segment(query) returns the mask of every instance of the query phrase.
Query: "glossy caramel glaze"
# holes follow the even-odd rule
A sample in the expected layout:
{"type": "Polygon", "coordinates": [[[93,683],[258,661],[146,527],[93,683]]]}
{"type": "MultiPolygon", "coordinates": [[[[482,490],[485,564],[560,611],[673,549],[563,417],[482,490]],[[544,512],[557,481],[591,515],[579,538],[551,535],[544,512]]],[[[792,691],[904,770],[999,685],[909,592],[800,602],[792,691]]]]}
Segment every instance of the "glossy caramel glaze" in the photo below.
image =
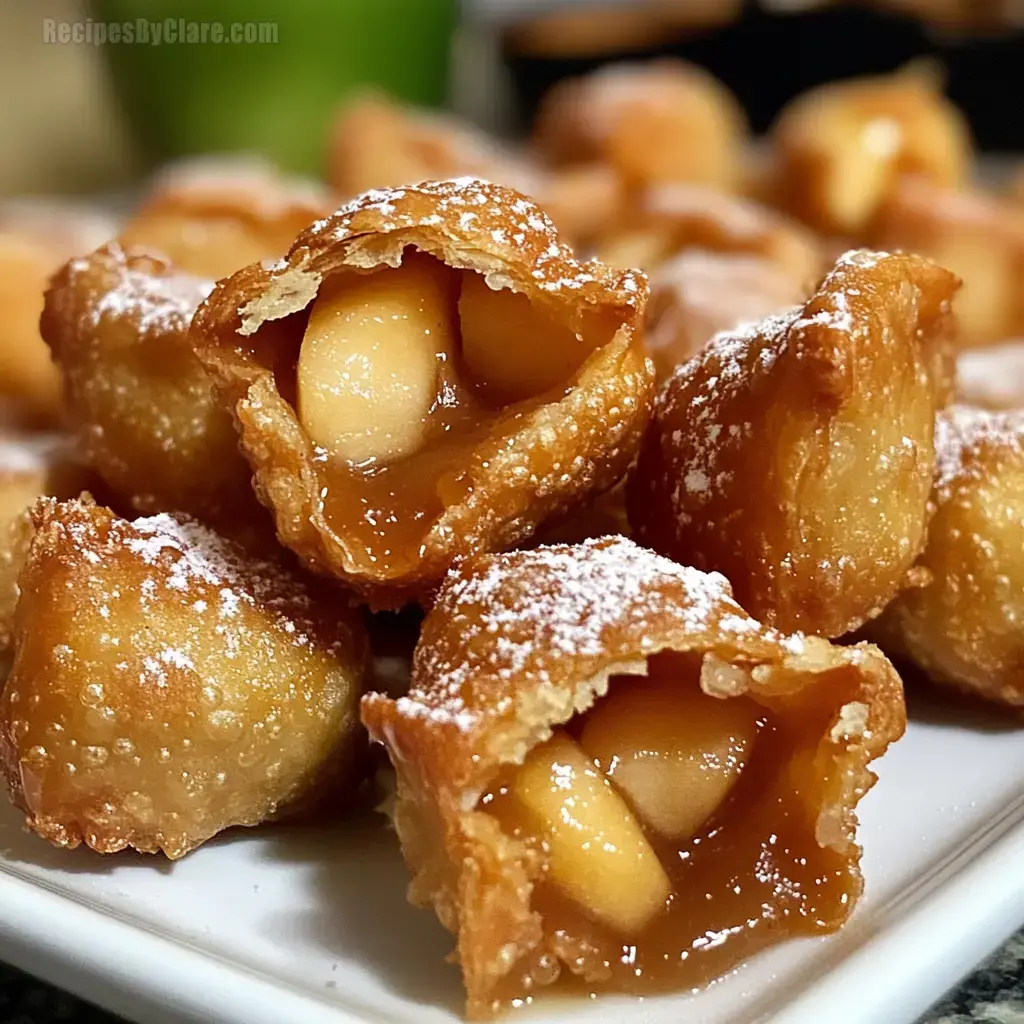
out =
{"type": "MultiPolygon", "coordinates": [[[[559,983],[593,992],[610,991],[641,993],[703,986],[763,948],[784,938],[832,932],[842,924],[860,888],[844,855],[816,843],[813,826],[785,775],[811,735],[820,735],[828,721],[812,714],[798,724],[777,717],[747,698],[758,732],[750,761],[734,790],[698,834],[683,842],[666,840],[650,829],[647,835],[672,883],[672,892],[661,911],[639,933],[623,935],[600,923],[546,880],[542,867],[531,905],[542,916],[545,942],[508,975],[496,998],[506,1007],[528,1001],[539,979],[559,975],[559,983]]],[[[499,782],[482,797],[479,807],[499,820],[503,830],[536,851],[543,862],[544,849],[508,801],[507,786],[499,782]]],[[[680,686],[680,671],[686,676],[681,685],[697,686],[697,665],[671,653],[651,659],[649,682],[626,681],[628,687],[680,686]]],[[[586,715],[571,721],[568,728],[578,735],[586,715]]]]}
{"type": "Polygon", "coordinates": [[[271,267],[255,264],[219,284],[192,321],[191,342],[210,373],[220,399],[236,416],[258,494],[275,514],[278,537],[313,569],[339,577],[376,608],[397,607],[410,600],[427,600],[455,558],[472,551],[505,548],[524,542],[546,521],[567,513],[621,480],[635,452],[649,412],[654,371],[644,353],[639,323],[647,295],[646,280],[634,271],[614,271],[595,261],[581,263],[559,239],[553,224],[531,201],[507,188],[467,178],[367,193],[301,234],[285,261],[271,267]],[[447,267],[452,279],[454,348],[438,364],[437,396],[418,451],[392,447],[404,457],[354,466],[316,444],[303,423],[295,375],[302,342],[326,278],[398,272],[406,258],[435,258],[447,267]],[[467,308],[465,281],[484,278],[467,308]],[[491,300],[505,315],[486,316],[491,300]]]}
{"type": "MultiPolygon", "coordinates": [[[[849,915],[861,890],[855,807],[875,778],[867,767],[906,727],[901,684],[891,665],[870,644],[841,648],[815,637],[787,636],[758,624],[734,602],[725,578],[674,564],[620,537],[467,559],[448,577],[424,623],[408,695],[394,699],[374,693],[363,699],[362,715],[373,739],[384,744],[398,774],[393,819],[412,875],[410,900],[432,909],[455,935],[470,1017],[487,1018],[559,979],[588,991],[649,991],[700,984],[730,969],[749,954],[787,936],[832,931],[849,915]],[[749,760],[710,816],[694,815],[682,839],[671,839],[624,777],[615,786],[647,820],[647,834],[674,892],[665,911],[650,916],[661,885],[634,832],[621,833],[644,872],[643,906],[633,915],[628,905],[599,891],[585,911],[586,894],[577,888],[565,899],[566,859],[576,856],[570,841],[538,845],[537,808],[550,822],[553,806],[534,773],[524,789],[518,766],[535,766],[553,736],[573,736],[592,759],[597,748],[589,725],[604,706],[663,685],[695,687],[709,700],[739,701],[762,723],[749,744],[749,760]],[[535,823],[516,839],[517,820],[500,821],[503,786],[535,823]],[[563,856],[558,872],[545,869],[545,856],[563,856]]],[[[605,831],[612,843],[622,810],[601,809],[592,778],[585,813],[596,842],[605,831]]],[[[723,743],[720,729],[707,767],[738,757],[751,725],[741,714],[723,743]]],[[[622,882],[613,859],[582,867],[579,875],[622,882]]],[[[652,750],[661,744],[657,720],[652,727],[652,750]]]]}

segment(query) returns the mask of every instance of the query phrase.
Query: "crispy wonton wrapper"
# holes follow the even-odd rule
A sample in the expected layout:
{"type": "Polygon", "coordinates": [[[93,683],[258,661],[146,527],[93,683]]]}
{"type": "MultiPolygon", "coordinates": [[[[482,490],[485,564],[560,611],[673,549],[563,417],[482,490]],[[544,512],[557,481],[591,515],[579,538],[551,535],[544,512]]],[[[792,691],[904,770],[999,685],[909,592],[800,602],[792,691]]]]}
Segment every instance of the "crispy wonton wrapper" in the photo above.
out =
{"type": "MultiPolygon", "coordinates": [[[[765,945],[791,934],[832,931],[846,919],[862,889],[854,807],[875,779],[866,766],[905,730],[901,681],[885,657],[871,645],[837,648],[822,639],[783,635],[756,622],[733,601],[726,579],[676,565],[620,537],[583,544],[469,558],[450,575],[423,627],[408,696],[394,700],[372,693],[363,700],[363,718],[373,738],[385,745],[398,773],[394,820],[412,876],[411,902],[433,909],[455,936],[472,1018],[484,1018],[561,976],[582,976],[590,990],[645,991],[703,983],[765,945]],[[555,735],[577,734],[606,701],[627,702],[668,665],[673,688],[686,689],[715,711],[741,700],[775,723],[775,733],[760,735],[765,759],[686,847],[652,841],[675,887],[666,909],[628,939],[554,900],[546,878],[545,851],[506,831],[490,810],[520,769],[555,735]],[[709,945],[704,935],[722,928],[721,941],[709,945]],[[632,960],[622,956],[623,943],[634,944],[632,960]]],[[[576,840],[576,854],[618,840],[609,833],[592,844],[576,840]]],[[[626,894],[640,886],[640,874],[625,877],[626,894]]],[[[570,812],[587,819],[584,799],[570,812]]],[[[576,878],[589,877],[585,861],[576,878]]]]}
{"type": "MultiPolygon", "coordinates": [[[[300,235],[284,261],[271,267],[256,263],[219,284],[195,316],[191,337],[225,404],[234,412],[260,497],[275,513],[279,538],[313,568],[339,577],[378,607],[394,606],[430,593],[459,554],[511,547],[529,538],[540,524],[616,484],[632,460],[648,415],[654,371],[644,352],[639,325],[648,289],[642,274],[612,270],[596,262],[580,263],[560,241],[550,220],[528,199],[505,187],[467,178],[367,193],[300,235]],[[520,394],[515,402],[489,398],[469,429],[456,430],[386,468],[395,482],[369,513],[358,501],[367,478],[314,445],[296,408],[296,367],[311,306],[325,278],[379,274],[428,257],[432,257],[459,287],[474,277],[486,281],[484,292],[527,303],[533,315],[575,339],[576,356],[553,388],[520,394]]],[[[521,368],[550,347],[546,336],[524,331],[508,342],[500,335],[485,353],[495,361],[521,368]]],[[[500,332],[504,317],[497,315],[484,323],[500,332]]],[[[461,352],[448,362],[458,377],[461,352]]]]}

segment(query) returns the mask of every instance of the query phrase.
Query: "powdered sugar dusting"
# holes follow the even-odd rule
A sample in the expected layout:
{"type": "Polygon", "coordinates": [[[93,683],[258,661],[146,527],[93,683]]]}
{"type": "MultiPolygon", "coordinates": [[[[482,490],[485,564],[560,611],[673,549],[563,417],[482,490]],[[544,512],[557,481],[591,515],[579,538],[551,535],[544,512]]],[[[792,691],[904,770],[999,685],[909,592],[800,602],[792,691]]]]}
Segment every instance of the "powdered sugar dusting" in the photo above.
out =
{"type": "Polygon", "coordinates": [[[672,500],[677,514],[685,515],[686,507],[711,500],[718,487],[727,482],[722,470],[723,454],[739,444],[747,443],[752,427],[750,423],[740,425],[730,422],[726,430],[722,409],[730,407],[735,393],[749,385],[752,373],[768,371],[784,347],[789,332],[801,312],[795,309],[715,335],[702,351],[687,363],[678,368],[660,397],[659,404],[673,401],[684,390],[689,399],[690,425],[684,447],[681,435],[673,438],[677,450],[685,450],[672,500]]]}
{"type": "Polygon", "coordinates": [[[105,289],[88,311],[87,328],[95,330],[103,321],[129,319],[140,333],[157,332],[181,332],[187,328],[197,307],[212,291],[214,283],[181,272],[169,272],[165,265],[149,258],[123,257],[120,248],[113,244],[97,254],[72,260],[68,265],[70,288],[74,289],[76,276],[94,276],[99,269],[106,274],[105,289]]]}
{"type": "Polygon", "coordinates": [[[579,546],[556,546],[487,557],[477,563],[477,571],[467,574],[452,570],[431,614],[443,616],[446,630],[467,640],[458,658],[449,659],[425,643],[417,655],[410,694],[397,702],[399,713],[471,729],[478,719],[477,710],[465,702],[466,685],[482,673],[510,681],[526,674],[544,683],[556,674],[558,663],[570,659],[592,659],[595,666],[612,657],[615,636],[625,629],[642,637],[628,656],[636,659],[653,650],[658,641],[643,629],[658,617],[669,616],[675,629],[697,632],[713,628],[738,635],[762,630],[733,600],[727,580],[718,573],[706,573],[679,565],[619,536],[586,541],[579,546]]]}
{"type": "Polygon", "coordinates": [[[165,685],[168,669],[190,670],[210,631],[221,640],[223,657],[244,657],[250,645],[263,645],[270,657],[274,645],[311,647],[311,617],[316,608],[304,584],[284,572],[277,564],[254,559],[200,523],[162,513],[130,522],[112,517],[102,509],[94,512],[80,502],[51,503],[46,528],[68,538],[80,558],[98,569],[91,580],[99,589],[97,599],[102,605],[134,595],[142,614],[161,611],[170,603],[183,608],[184,621],[197,629],[195,643],[190,640],[150,653],[144,672],[159,685],[165,685]],[[130,564],[148,571],[138,583],[112,584],[100,567],[127,558],[130,564]],[[263,623],[255,629],[252,618],[241,614],[247,608],[263,623]]]}
{"type": "Polygon", "coordinates": [[[341,206],[335,213],[314,223],[295,243],[289,263],[312,249],[324,248],[325,243],[346,241],[367,232],[386,233],[433,227],[468,251],[479,251],[509,267],[524,263],[532,268],[532,276],[537,286],[548,292],[576,291],[598,282],[613,293],[620,304],[637,307],[647,296],[646,279],[640,271],[615,271],[595,261],[580,263],[570,248],[561,242],[552,220],[534,202],[514,189],[473,177],[461,177],[392,188],[370,190],[341,206]]]}

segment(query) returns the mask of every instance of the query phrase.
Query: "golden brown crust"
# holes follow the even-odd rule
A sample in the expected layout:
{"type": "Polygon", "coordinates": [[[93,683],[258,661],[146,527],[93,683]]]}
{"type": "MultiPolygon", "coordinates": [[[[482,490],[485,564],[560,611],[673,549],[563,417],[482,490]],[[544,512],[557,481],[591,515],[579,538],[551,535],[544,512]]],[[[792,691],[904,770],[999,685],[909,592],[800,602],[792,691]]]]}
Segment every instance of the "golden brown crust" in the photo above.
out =
{"type": "Polygon", "coordinates": [[[320,786],[353,786],[360,742],[356,709],[367,671],[367,647],[361,619],[341,602],[270,563],[258,561],[194,522],[164,515],[128,522],[91,503],[42,500],[33,511],[35,533],[22,576],[22,593],[15,616],[15,660],[0,702],[0,762],[15,801],[26,811],[29,827],[54,844],[72,848],[83,842],[105,854],[129,847],[177,858],[230,825],[254,825],[312,797],[320,786]]]}
{"type": "Polygon", "coordinates": [[[809,291],[826,269],[819,240],[798,222],[768,207],[751,200],[692,185],[669,184],[649,187],[628,206],[616,231],[602,241],[598,254],[602,260],[616,266],[640,266],[649,271],[675,254],[692,247],[714,252],[757,256],[775,264],[792,279],[795,287],[809,291]]]}
{"type": "Polygon", "coordinates": [[[771,131],[774,162],[773,196],[781,206],[822,233],[863,239],[879,207],[902,175],[920,175],[942,186],[959,187],[969,178],[972,148],[969,129],[962,113],[942,96],[937,76],[929,69],[912,65],[893,74],[830,83],[801,94],[784,108],[771,131]]]}
{"type": "Polygon", "coordinates": [[[739,178],[746,125],[742,109],[726,87],[701,67],[668,58],[644,64],[617,64],[558,84],[544,97],[534,128],[533,145],[543,160],[556,166],[597,162],[609,163],[629,186],[675,181],[692,182],[731,189],[739,178]]]}
{"type": "Polygon", "coordinates": [[[188,328],[195,309],[211,290],[213,283],[181,271],[162,258],[137,250],[127,252],[117,243],[109,243],[88,256],[72,260],[52,279],[40,327],[63,374],[68,408],[86,458],[114,491],[140,512],[181,511],[216,524],[238,536],[256,525],[265,530],[265,514],[255,499],[250,483],[251,471],[238,449],[238,439],[231,417],[214,400],[207,375],[188,342],[188,328]]]}
{"type": "Polygon", "coordinates": [[[157,177],[148,196],[120,233],[119,239],[124,248],[139,246],[162,253],[181,270],[216,280],[258,259],[277,259],[285,253],[297,233],[332,208],[326,192],[305,181],[289,180],[259,160],[222,158],[185,161],[170,167],[157,177]]]}
{"type": "Polygon", "coordinates": [[[839,637],[880,612],[896,592],[923,545],[934,458],[932,440],[935,411],[946,399],[951,300],[958,282],[952,274],[919,257],[855,251],[844,256],[803,308],[715,338],[699,355],[676,371],[661,393],[628,490],[630,521],[639,540],[667,554],[728,575],[742,604],[769,625],[839,637]]]}
{"type": "Polygon", "coordinates": [[[255,264],[220,283],[194,317],[192,343],[209,370],[223,401],[234,411],[261,499],[275,512],[279,537],[314,569],[336,574],[381,608],[428,594],[455,557],[470,551],[511,546],[529,537],[542,521],[613,485],[624,473],[634,455],[648,412],[653,376],[637,332],[648,289],[642,274],[613,271],[596,262],[580,264],[559,240],[551,222],[530,200],[502,186],[462,179],[367,194],[301,234],[283,263],[270,268],[255,264]],[[291,371],[301,338],[301,316],[326,276],[342,269],[357,272],[398,265],[410,244],[451,266],[484,275],[489,284],[525,294],[582,337],[593,338],[593,352],[570,381],[562,397],[540,399],[498,419],[488,434],[473,447],[460,484],[444,497],[444,512],[426,529],[415,566],[396,575],[366,565],[356,543],[326,519],[321,495],[331,472],[303,430],[293,406],[278,385],[291,371]]]}
{"type": "Polygon", "coordinates": [[[470,557],[449,576],[424,624],[408,696],[395,700],[373,693],[364,698],[362,716],[373,738],[385,744],[399,775],[395,822],[413,878],[410,899],[435,909],[442,922],[457,935],[471,1018],[492,1015],[496,986],[540,944],[544,922],[530,904],[537,859],[476,805],[503,765],[521,764],[529,751],[605,694],[611,676],[644,676],[648,657],[662,651],[695,652],[702,657],[701,688],[722,698],[745,694],[782,716],[826,708],[824,736],[807,738],[817,767],[800,789],[816,841],[846,856],[851,908],[860,889],[854,807],[875,779],[866,766],[905,730],[905,715],[899,678],[880,652],[868,645],[840,649],[815,638],[786,637],[757,623],[733,601],[726,579],[676,565],[621,538],[606,538],[579,546],[470,557]]]}
{"type": "Polygon", "coordinates": [[[1000,704],[1024,707],[1024,561],[1019,532],[1024,515],[1024,411],[991,412],[955,405],[939,414],[936,425],[937,473],[932,499],[935,509],[928,531],[928,542],[917,565],[927,571],[925,585],[905,590],[888,608],[879,624],[879,640],[917,663],[933,680],[1000,704]]]}

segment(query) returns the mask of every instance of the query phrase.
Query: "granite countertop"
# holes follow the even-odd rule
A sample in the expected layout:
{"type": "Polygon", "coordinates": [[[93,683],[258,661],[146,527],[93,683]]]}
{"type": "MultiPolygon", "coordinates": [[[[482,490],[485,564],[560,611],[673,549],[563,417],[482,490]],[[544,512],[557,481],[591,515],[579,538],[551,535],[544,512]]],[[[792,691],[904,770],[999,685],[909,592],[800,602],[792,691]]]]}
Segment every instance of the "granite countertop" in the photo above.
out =
{"type": "MultiPolygon", "coordinates": [[[[1022,930],[920,1019],[918,1024],[1024,1024],[1024,930],[1022,930]]],[[[0,1024],[120,1024],[118,1019],[13,969],[0,965],[0,1024]]],[[[862,1024],[883,1024],[866,1021],[862,1024]]]]}

